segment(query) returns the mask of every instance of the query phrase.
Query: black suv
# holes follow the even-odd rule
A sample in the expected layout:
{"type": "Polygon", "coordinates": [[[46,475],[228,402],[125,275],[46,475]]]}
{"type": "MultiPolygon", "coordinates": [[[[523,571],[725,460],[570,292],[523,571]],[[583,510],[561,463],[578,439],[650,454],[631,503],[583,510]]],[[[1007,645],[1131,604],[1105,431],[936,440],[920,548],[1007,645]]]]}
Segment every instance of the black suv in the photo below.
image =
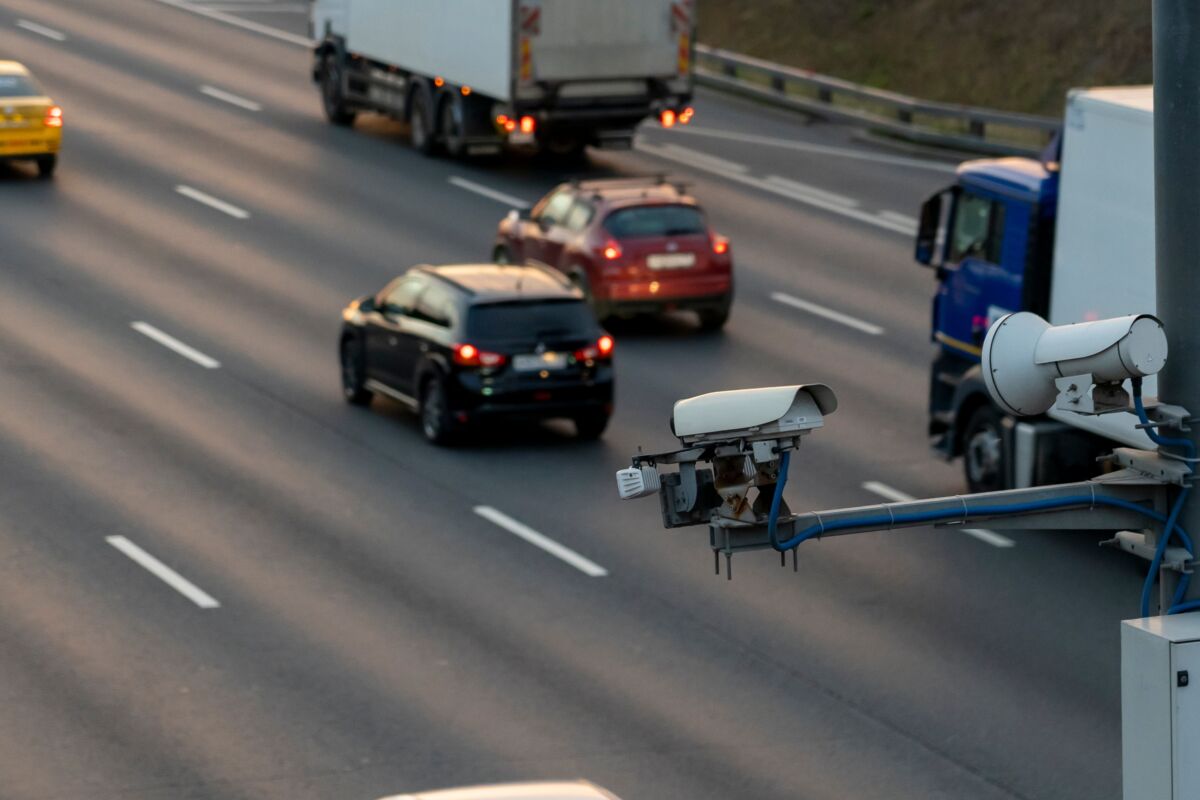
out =
{"type": "Polygon", "coordinates": [[[340,347],[343,391],[349,403],[365,405],[379,392],[418,411],[425,436],[435,443],[448,443],[469,426],[496,417],[533,419],[570,418],[582,438],[597,438],[603,433],[613,408],[613,339],[601,329],[579,291],[561,274],[549,268],[489,265],[415,266],[374,295],[356,299],[344,309],[340,347]]]}

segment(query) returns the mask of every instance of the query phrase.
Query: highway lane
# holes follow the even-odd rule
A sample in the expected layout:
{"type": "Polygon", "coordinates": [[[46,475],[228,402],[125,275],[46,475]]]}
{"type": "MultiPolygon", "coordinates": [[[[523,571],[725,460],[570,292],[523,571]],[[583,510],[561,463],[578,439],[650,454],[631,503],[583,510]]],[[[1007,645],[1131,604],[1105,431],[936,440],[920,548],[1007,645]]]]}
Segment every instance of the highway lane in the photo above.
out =
{"type": "MultiPolygon", "coordinates": [[[[331,353],[336,305],[388,278],[398,261],[468,258],[485,249],[502,206],[447,185],[448,174],[462,174],[535,198],[556,176],[515,167],[467,168],[422,160],[399,145],[396,127],[368,122],[354,132],[329,130],[317,119],[311,89],[293,75],[303,55],[169,13],[126,3],[54,12],[46,23],[69,29],[77,60],[39,41],[5,38],[71,101],[73,163],[53,190],[7,176],[4,235],[61,219],[63,235],[22,244],[20,272],[47,276],[7,314],[31,327],[72,307],[125,350],[130,319],[147,318],[217,358],[243,389],[234,391],[167,353],[133,385],[156,387],[149,401],[124,388],[112,405],[134,409],[122,423],[158,418],[139,449],[181,463],[169,513],[129,534],[136,542],[185,521],[167,540],[175,562],[201,564],[200,583],[225,600],[221,575],[235,548],[198,543],[206,508],[185,490],[191,476],[235,472],[209,489],[216,501],[267,479],[289,501],[324,488],[331,504],[355,498],[378,515],[367,523],[304,526],[274,494],[244,520],[264,559],[244,567],[228,608],[265,608],[246,622],[237,641],[311,636],[342,652],[359,636],[376,639],[455,598],[457,623],[429,622],[424,635],[439,643],[461,625],[474,665],[456,686],[489,695],[495,658],[521,673],[531,667],[476,628],[496,627],[552,653],[553,693],[518,681],[513,697],[537,700],[559,727],[538,738],[546,721],[495,703],[477,717],[479,747],[448,734],[444,762],[390,762],[347,777],[353,746],[331,747],[333,770],[311,792],[358,795],[463,779],[561,773],[568,766],[635,796],[868,796],[886,784],[895,796],[987,796],[978,776],[1032,797],[1111,788],[1111,775],[1078,773],[1115,742],[1114,672],[1078,674],[1076,658],[1115,656],[1115,624],[1137,578],[1108,558],[1025,535],[1009,558],[956,533],[826,544],[806,560],[803,582],[770,569],[769,557],[739,559],[734,584],[712,582],[704,548],[679,549],[692,534],[662,534],[651,504],[617,506],[611,499],[611,472],[637,444],[664,445],[670,401],[694,391],[778,381],[781,374],[827,377],[844,394],[845,408],[805,449],[830,465],[796,488],[797,502],[827,505],[869,501],[858,478],[884,480],[914,493],[956,490],[956,472],[929,462],[921,443],[926,277],[907,263],[905,240],[700,174],[698,188],[735,239],[743,288],[729,335],[696,339],[682,322],[620,331],[622,407],[606,443],[580,446],[553,433],[494,439],[464,452],[429,451],[406,416],[387,404],[365,414],[339,405],[331,353]],[[575,574],[498,530],[480,541],[481,525],[463,510],[476,503],[493,504],[608,566],[610,589],[580,589],[575,574]],[[772,303],[768,292],[803,275],[789,290],[825,286],[823,296],[879,313],[888,337],[858,337],[772,303]],[[1064,557],[1082,560],[1081,593],[1096,602],[1066,642],[1056,629],[1073,616],[1033,581],[1059,575],[1064,557]],[[200,80],[263,102],[266,122],[243,118],[194,93],[200,80]],[[237,221],[173,193],[183,179],[250,211],[237,221]],[[433,586],[411,602],[353,587],[409,581],[415,572],[433,586]],[[301,607],[285,584],[338,586],[343,602],[301,607]],[[290,556],[305,564],[258,590],[270,556],[290,556]],[[413,517],[413,497],[427,501],[400,542],[387,530],[389,520],[413,517]],[[237,78],[239,49],[269,70],[237,78]],[[628,641],[644,649],[625,666],[611,651],[628,641]],[[202,444],[212,464],[192,465],[183,452],[202,444]],[[745,746],[733,755],[714,749],[733,732],[745,746]],[[111,19],[93,39],[78,35],[94,17],[111,19]],[[696,364],[702,356],[714,369],[664,371],[663,364],[696,364]],[[285,407],[317,427],[279,423],[285,407]],[[163,389],[184,380],[194,405],[163,389]],[[591,628],[581,655],[560,651],[591,628]],[[367,444],[387,461],[355,464],[367,444]],[[33,191],[43,205],[9,208],[33,191]],[[605,751],[592,737],[612,737],[621,747],[605,751]],[[118,124],[105,115],[112,103],[126,113],[118,124]],[[210,405],[228,414],[191,420],[210,405]],[[643,684],[617,712],[607,707],[643,684]],[[685,686],[662,686],[665,671],[685,686]],[[331,443],[329,430],[353,439],[331,443]]],[[[246,651],[227,674],[273,677],[281,665],[303,665],[287,694],[318,706],[293,729],[318,731],[330,713],[336,734],[381,751],[395,729],[336,712],[399,699],[393,683],[377,679],[392,652],[378,644],[361,656],[342,695],[337,658],[285,648],[278,660],[246,651]]],[[[419,669],[411,676],[430,727],[461,733],[456,696],[419,669]]],[[[242,794],[264,763],[215,751],[204,766],[242,794]]],[[[294,784],[319,735],[298,733],[271,755],[294,784]]],[[[54,461],[48,472],[134,507],[105,481],[54,461]]],[[[69,452],[69,441],[50,439],[58,414],[45,413],[32,428],[47,439],[26,445],[41,454],[69,452]]],[[[598,158],[602,170],[652,169],[654,159],[634,154],[598,158]]],[[[76,387],[130,383],[108,377],[110,359],[98,359],[76,387]]],[[[55,363],[63,372],[95,345],[75,336],[55,363]]],[[[162,623],[186,664],[191,646],[173,615],[162,623]]],[[[4,8],[32,16],[40,4],[5,3],[4,8]]],[[[31,660],[51,658],[58,643],[33,651],[31,660]]],[[[277,797],[280,781],[254,791],[277,797]]]]}

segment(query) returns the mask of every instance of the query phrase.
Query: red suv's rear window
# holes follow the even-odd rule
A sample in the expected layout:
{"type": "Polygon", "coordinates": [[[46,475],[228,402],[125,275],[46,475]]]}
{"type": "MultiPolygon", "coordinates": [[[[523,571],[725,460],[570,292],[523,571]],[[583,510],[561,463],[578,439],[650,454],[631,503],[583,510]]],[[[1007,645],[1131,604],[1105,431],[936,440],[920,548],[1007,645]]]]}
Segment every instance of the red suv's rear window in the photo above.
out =
{"type": "Polygon", "coordinates": [[[695,206],[677,205],[658,205],[654,206],[641,206],[617,210],[604,220],[604,229],[616,239],[690,235],[707,233],[707,228],[703,214],[695,206]]]}

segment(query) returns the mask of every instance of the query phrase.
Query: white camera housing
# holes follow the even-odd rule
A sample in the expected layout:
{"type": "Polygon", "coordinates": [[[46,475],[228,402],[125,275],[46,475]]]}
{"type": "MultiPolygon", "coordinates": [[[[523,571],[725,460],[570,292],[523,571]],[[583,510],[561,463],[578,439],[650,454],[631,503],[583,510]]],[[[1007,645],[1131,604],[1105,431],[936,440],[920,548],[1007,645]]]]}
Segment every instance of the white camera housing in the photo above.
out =
{"type": "Polygon", "coordinates": [[[1126,409],[1128,402],[1120,385],[1127,379],[1147,377],[1160,371],[1167,360],[1167,342],[1161,321],[1148,313],[1054,327],[1037,315],[1029,312],[1019,312],[999,318],[989,330],[982,348],[982,372],[989,393],[998,406],[1017,416],[1042,414],[1057,403],[1059,409],[1094,414],[1126,409]]]}
{"type": "Polygon", "coordinates": [[[741,439],[750,441],[775,439],[802,434],[824,426],[824,417],[837,409],[837,400],[832,390],[823,383],[715,392],[682,400],[675,404],[671,425],[673,433],[685,444],[690,445],[741,439]]]}

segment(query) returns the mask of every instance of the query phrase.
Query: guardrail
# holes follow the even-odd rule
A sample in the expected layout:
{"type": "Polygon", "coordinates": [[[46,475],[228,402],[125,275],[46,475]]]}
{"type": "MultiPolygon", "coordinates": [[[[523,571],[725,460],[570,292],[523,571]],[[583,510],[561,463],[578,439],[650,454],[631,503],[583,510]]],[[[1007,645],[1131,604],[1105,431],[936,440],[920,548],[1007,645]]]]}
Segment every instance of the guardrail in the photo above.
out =
{"type": "Polygon", "coordinates": [[[1061,128],[1060,119],[923,100],[830,77],[703,45],[696,45],[696,81],[700,84],[730,91],[823,118],[855,123],[910,141],[980,153],[1037,156],[1061,128]]]}

